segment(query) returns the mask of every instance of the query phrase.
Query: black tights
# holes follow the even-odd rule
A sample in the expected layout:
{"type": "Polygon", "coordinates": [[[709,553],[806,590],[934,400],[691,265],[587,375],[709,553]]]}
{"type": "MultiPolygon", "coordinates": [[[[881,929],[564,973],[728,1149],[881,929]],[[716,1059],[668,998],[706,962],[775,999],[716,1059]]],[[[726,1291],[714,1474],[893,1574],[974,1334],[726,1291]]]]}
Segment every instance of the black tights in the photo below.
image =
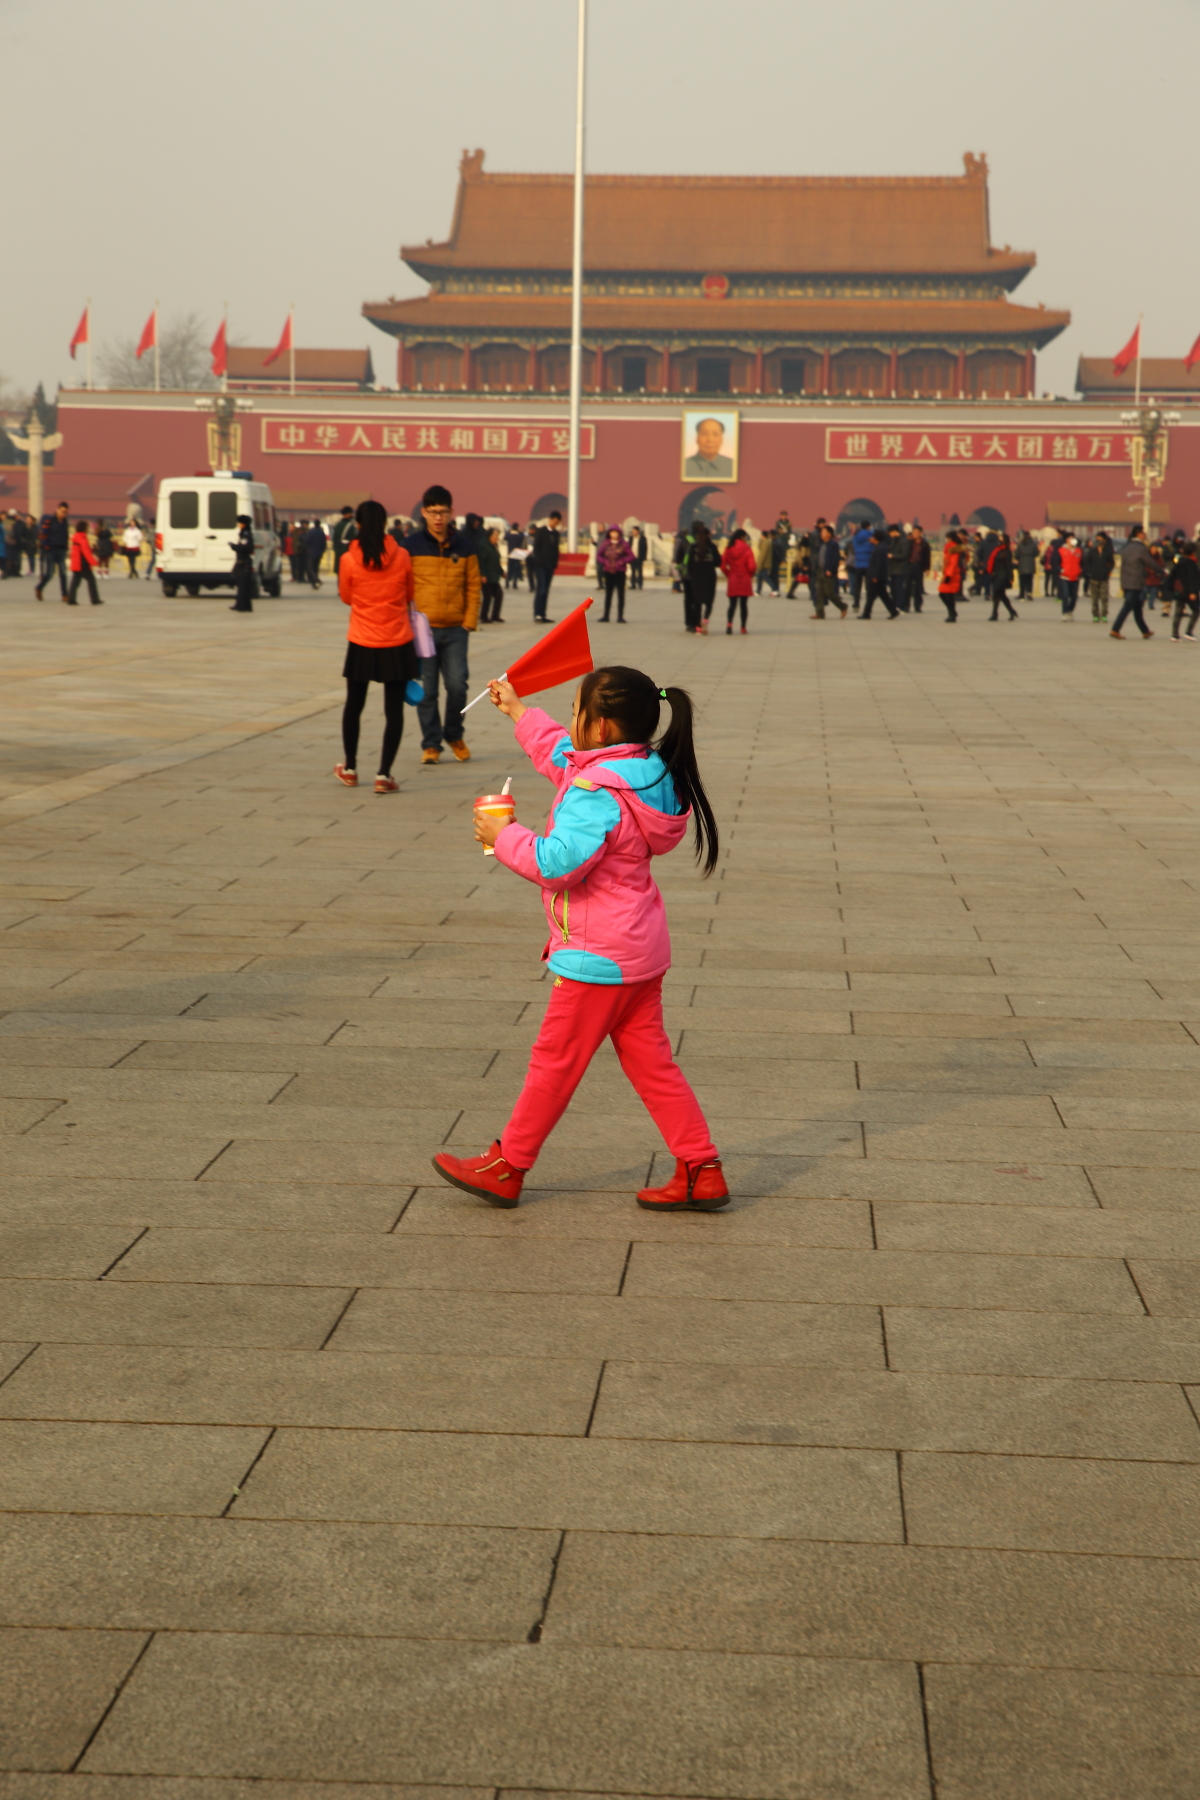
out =
{"type": "Polygon", "coordinates": [[[748,596],[731,596],[728,599],[727,623],[732,624],[737,609],[740,604],[741,618],[741,623],[744,628],[747,624],[748,616],[748,596]]]}
{"type": "MultiPolygon", "coordinates": [[[[383,682],[385,723],[379,770],[380,775],[389,775],[401,742],[404,722],[404,681],[383,682]]],[[[346,770],[355,770],[361,716],[370,683],[346,680],[347,696],[343,713],[342,730],[346,770]]]]}

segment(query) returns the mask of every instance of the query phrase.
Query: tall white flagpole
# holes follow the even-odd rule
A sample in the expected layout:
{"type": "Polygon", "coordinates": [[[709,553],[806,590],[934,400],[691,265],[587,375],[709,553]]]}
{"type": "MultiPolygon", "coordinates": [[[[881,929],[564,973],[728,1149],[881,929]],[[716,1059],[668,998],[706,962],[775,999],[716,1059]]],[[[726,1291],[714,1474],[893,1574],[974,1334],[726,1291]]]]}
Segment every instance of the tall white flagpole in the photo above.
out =
{"type": "Polygon", "coordinates": [[[87,303],[87,334],[86,347],[87,353],[86,374],[87,387],[90,391],[93,386],[92,355],[92,338],[90,310],[91,306],[90,296],[87,303]]]}
{"type": "Polygon", "coordinates": [[[228,391],[227,361],[228,357],[228,300],[224,304],[223,316],[225,355],[225,370],[220,379],[220,390],[223,394],[228,391]]]}
{"type": "Polygon", "coordinates": [[[295,348],[294,303],[289,310],[289,391],[291,395],[295,396],[295,348]]]}
{"type": "Polygon", "coordinates": [[[154,352],[154,383],[156,392],[161,389],[160,372],[160,350],[159,341],[160,335],[159,302],[156,298],[154,320],[155,333],[154,352]]]}
{"type": "Polygon", "coordinates": [[[1137,340],[1137,351],[1135,381],[1135,406],[1140,408],[1141,400],[1141,373],[1142,353],[1141,336],[1143,315],[1139,313],[1137,340]]]}
{"type": "Polygon", "coordinates": [[[587,0],[578,0],[576,117],[574,187],[569,426],[568,514],[568,549],[573,552],[578,547],[582,362],[582,312],[584,201],[586,29],[587,23],[587,0]]]}

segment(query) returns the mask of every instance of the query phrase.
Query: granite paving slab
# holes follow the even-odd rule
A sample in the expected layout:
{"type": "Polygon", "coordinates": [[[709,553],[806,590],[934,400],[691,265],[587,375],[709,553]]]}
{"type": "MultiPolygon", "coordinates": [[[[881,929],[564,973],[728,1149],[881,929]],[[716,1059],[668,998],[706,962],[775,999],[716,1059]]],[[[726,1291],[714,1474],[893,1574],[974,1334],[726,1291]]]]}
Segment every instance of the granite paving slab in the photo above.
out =
{"type": "Polygon", "coordinates": [[[1021,635],[941,628],[940,607],[866,633],[810,622],[806,603],[756,598],[749,637],[685,638],[666,582],[639,593],[624,654],[689,689],[723,846],[714,879],[700,880],[687,845],[657,863],[675,955],[663,987],[668,1028],[722,1150],[734,1198],[724,1213],[647,1214],[634,1195],[675,1163],[606,1045],[531,1172],[518,1211],[498,1211],[438,1182],[429,1161],[443,1142],[481,1149],[506,1122],[551,994],[539,898],[470,841],[471,797],[514,772],[520,817],[541,821],[551,798],[489,708],[469,715],[472,765],[421,770],[410,731],[387,800],[335,784],[343,624],[329,594],[289,588],[248,620],[114,578],[96,616],[30,606],[26,580],[4,582],[6,754],[0,842],[0,1800],[252,1800],[269,1783],[276,1800],[999,1800],[1175,1800],[1194,1785],[1200,1497],[1200,953],[1189,925],[1199,874],[1193,671],[1158,640],[1134,661],[1029,602],[1021,635]]]}

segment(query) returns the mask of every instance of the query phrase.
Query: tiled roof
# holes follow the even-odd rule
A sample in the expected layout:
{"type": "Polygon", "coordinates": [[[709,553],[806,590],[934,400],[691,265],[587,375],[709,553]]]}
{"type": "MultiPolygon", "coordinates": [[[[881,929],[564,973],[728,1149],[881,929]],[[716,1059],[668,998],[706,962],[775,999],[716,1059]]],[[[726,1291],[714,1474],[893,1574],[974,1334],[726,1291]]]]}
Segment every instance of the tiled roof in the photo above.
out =
{"type": "MultiPolygon", "coordinates": [[[[584,334],[620,332],[629,341],[648,336],[765,336],[802,342],[811,337],[858,335],[919,338],[930,342],[952,337],[1026,338],[1040,348],[1069,324],[1070,313],[1018,306],[1006,301],[841,298],[732,300],[716,301],[632,296],[587,300],[584,315],[584,334]]],[[[521,337],[562,336],[570,331],[570,304],[568,296],[450,294],[433,293],[416,299],[363,305],[364,315],[380,328],[395,334],[484,331],[521,337]]]]}
{"type": "MultiPolygon", "coordinates": [[[[1190,371],[1185,368],[1183,358],[1145,358],[1141,365],[1141,390],[1144,395],[1171,393],[1194,393],[1200,396],[1200,363],[1194,364],[1190,371]]],[[[1136,391],[1136,370],[1133,362],[1120,374],[1113,373],[1111,356],[1096,358],[1080,357],[1076,385],[1080,392],[1133,397],[1136,391]]]]}
{"type": "MultiPolygon", "coordinates": [[[[308,383],[340,383],[371,384],[374,378],[369,349],[353,350],[338,349],[332,350],[297,348],[295,352],[296,380],[308,383]]],[[[274,347],[230,346],[227,352],[229,377],[239,381],[268,382],[288,381],[289,377],[289,357],[286,351],[267,368],[265,364],[274,347]]]]}
{"type": "MultiPolygon", "coordinates": [[[[966,155],[963,175],[948,177],[829,177],[589,176],[586,181],[585,266],[596,271],[726,273],[765,272],[986,274],[1011,287],[1035,264],[1035,255],[990,246],[986,159],[966,155]]],[[[573,183],[570,175],[484,173],[482,151],[463,157],[451,235],[447,243],[404,246],[400,255],[424,276],[452,269],[565,270],[570,268],[573,183]]]]}

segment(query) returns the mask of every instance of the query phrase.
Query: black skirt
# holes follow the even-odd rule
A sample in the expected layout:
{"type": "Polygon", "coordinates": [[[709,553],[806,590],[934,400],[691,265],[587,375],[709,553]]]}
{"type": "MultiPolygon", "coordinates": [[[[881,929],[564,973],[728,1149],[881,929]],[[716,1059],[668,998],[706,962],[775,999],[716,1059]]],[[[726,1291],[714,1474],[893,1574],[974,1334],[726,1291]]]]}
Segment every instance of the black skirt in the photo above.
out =
{"type": "Polygon", "coordinates": [[[372,681],[383,683],[405,682],[418,678],[418,662],[412,641],[402,645],[387,647],[367,647],[348,642],[343,671],[344,678],[354,683],[368,683],[372,681]]]}

